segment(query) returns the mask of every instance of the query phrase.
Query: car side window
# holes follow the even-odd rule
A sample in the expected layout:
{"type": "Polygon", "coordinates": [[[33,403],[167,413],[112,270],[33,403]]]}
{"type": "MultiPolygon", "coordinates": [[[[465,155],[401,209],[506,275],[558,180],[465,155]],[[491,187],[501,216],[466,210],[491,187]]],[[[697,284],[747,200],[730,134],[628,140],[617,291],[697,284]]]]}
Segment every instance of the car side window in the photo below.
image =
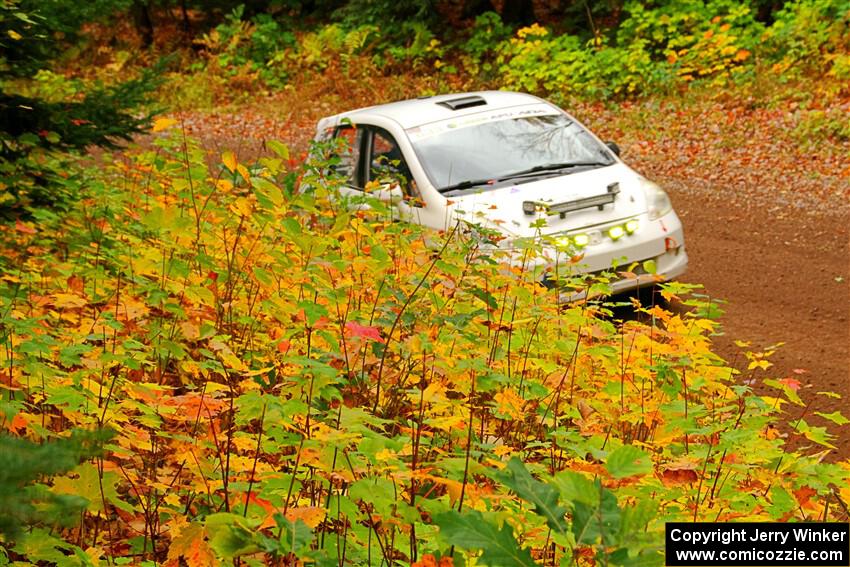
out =
{"type": "Polygon", "coordinates": [[[422,205],[419,192],[415,182],[398,144],[391,134],[383,128],[377,127],[370,127],[372,134],[372,140],[370,146],[369,165],[369,181],[388,182],[398,182],[404,193],[410,205],[422,205]]]}
{"type": "Polygon", "coordinates": [[[333,155],[339,159],[339,162],[332,167],[340,175],[347,179],[349,185],[353,187],[362,188],[364,184],[360,166],[361,158],[362,141],[364,134],[363,130],[350,125],[346,125],[338,127],[334,136],[335,150],[333,155]]]}

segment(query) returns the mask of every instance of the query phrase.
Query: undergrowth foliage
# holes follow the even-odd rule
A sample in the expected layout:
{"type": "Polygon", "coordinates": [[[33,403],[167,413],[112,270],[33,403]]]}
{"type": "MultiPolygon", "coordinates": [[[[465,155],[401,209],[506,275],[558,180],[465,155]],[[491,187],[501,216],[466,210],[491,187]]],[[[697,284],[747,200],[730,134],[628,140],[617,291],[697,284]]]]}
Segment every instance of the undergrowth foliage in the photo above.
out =
{"type": "MultiPolygon", "coordinates": [[[[39,443],[78,429],[114,432],[101,453],[72,468],[38,472],[39,487],[57,497],[75,495],[83,500],[74,518],[40,515],[2,545],[8,560],[48,561],[63,565],[127,564],[216,565],[234,561],[248,565],[415,565],[660,564],[664,521],[847,519],[850,465],[825,463],[811,443],[830,447],[830,435],[804,421],[817,410],[817,395],[804,402],[793,379],[772,380],[777,397],[756,396],[751,382],[764,377],[769,353],[752,353],[744,377],[711,352],[711,336],[720,330],[703,300],[693,296],[691,313],[674,313],[658,307],[643,308],[645,321],[615,322],[602,304],[558,305],[557,292],[538,285],[536,277],[454,226],[439,234],[397,222],[378,200],[356,213],[340,199],[328,162],[314,157],[299,166],[282,144],[268,144],[275,154],[248,166],[227,151],[213,168],[195,142],[166,135],[151,149],[116,163],[106,172],[92,171],[80,205],[68,214],[5,227],[0,313],[3,429],[39,443]],[[792,451],[775,426],[787,416],[808,443],[792,451]]],[[[682,284],[667,287],[667,296],[693,291],[682,284]]]]}

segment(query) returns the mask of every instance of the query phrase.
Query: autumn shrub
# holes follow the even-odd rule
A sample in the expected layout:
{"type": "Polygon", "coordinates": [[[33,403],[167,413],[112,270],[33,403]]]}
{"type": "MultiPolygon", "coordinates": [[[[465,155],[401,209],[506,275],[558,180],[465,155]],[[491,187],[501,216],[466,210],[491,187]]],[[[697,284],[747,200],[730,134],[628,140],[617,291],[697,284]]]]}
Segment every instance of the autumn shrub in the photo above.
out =
{"type": "Polygon", "coordinates": [[[296,45],[296,37],[292,32],[284,30],[278,22],[270,15],[261,13],[248,20],[244,19],[244,6],[240,5],[231,12],[222,23],[201,38],[198,42],[215,60],[217,66],[231,75],[235,75],[246,70],[256,73],[267,85],[280,87],[286,83],[288,76],[284,67],[270,64],[279,53],[296,45]]]}
{"type": "Polygon", "coordinates": [[[775,22],[767,31],[765,36],[771,59],[775,61],[774,70],[780,73],[799,77],[802,71],[837,74],[839,79],[849,78],[847,59],[850,48],[850,3],[846,0],[799,0],[787,3],[778,13],[775,22]]]}
{"type": "Polygon", "coordinates": [[[460,49],[463,55],[463,68],[474,75],[480,76],[483,81],[491,80],[496,76],[494,62],[496,58],[498,48],[513,35],[512,27],[504,23],[501,18],[496,12],[489,11],[476,17],[468,36],[461,41],[460,49]]]}
{"type": "Polygon", "coordinates": [[[351,63],[353,59],[362,54],[360,61],[368,60],[367,47],[375,43],[379,36],[379,30],[376,26],[368,24],[347,29],[338,24],[331,24],[322,27],[315,31],[304,34],[300,39],[298,49],[292,53],[278,55],[276,62],[282,64],[288,64],[305,70],[322,71],[333,65],[338,65],[347,71],[357,72],[357,65],[352,69],[351,63]]]}
{"type": "MultiPolygon", "coordinates": [[[[116,162],[108,171],[90,171],[85,195],[70,214],[4,226],[0,310],[3,428],[37,442],[75,428],[116,431],[105,453],[43,483],[55,495],[75,494],[86,501],[74,527],[48,531],[42,524],[2,544],[12,559],[88,566],[107,556],[177,565],[261,564],[433,564],[528,565],[561,561],[660,564],[665,520],[796,520],[842,518],[849,498],[850,463],[830,464],[822,458],[834,438],[808,423],[821,393],[804,402],[795,379],[770,375],[769,353],[748,353],[749,365],[739,373],[711,351],[712,336],[720,331],[711,303],[693,285],[671,284],[664,291],[693,309],[674,313],[655,306],[637,307],[643,315],[625,322],[612,318],[605,300],[559,305],[557,287],[539,285],[542,272],[528,268],[535,246],[511,254],[487,243],[479,226],[449,222],[442,232],[397,222],[388,206],[367,195],[360,204],[342,199],[329,148],[318,148],[299,166],[282,144],[268,143],[271,154],[250,165],[225,152],[213,168],[198,145],[179,136],[160,136],[151,148],[116,162]],[[775,426],[790,417],[803,444],[793,450],[775,426]],[[761,381],[775,393],[770,397],[755,394],[751,384],[761,381]]],[[[565,282],[605,290],[605,279],[584,283],[567,252],[560,262],[565,282]]]]}
{"type": "Polygon", "coordinates": [[[555,93],[567,91],[582,93],[593,87],[594,69],[591,53],[577,37],[568,35],[552,35],[550,30],[535,24],[528,27],[522,28],[499,49],[497,61],[502,80],[507,88],[539,93],[555,93]]]}
{"type": "Polygon", "coordinates": [[[660,89],[668,82],[669,76],[664,67],[652,61],[647,51],[643,40],[637,40],[624,47],[609,46],[603,37],[585,44],[578,37],[566,34],[554,35],[548,29],[535,24],[517,31],[516,36],[503,43],[498,50],[497,63],[501,81],[508,88],[549,95],[556,99],[571,96],[593,99],[629,96],[660,89]]]}

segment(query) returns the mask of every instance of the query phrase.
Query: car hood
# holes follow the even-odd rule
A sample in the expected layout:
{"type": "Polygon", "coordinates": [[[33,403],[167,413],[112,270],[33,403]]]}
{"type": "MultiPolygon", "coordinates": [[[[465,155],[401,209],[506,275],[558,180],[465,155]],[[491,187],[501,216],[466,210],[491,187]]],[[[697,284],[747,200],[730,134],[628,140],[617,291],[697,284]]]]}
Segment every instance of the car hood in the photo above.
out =
{"type": "Polygon", "coordinates": [[[610,166],[532,181],[525,180],[519,184],[449,198],[449,204],[455,218],[474,223],[481,223],[515,236],[535,236],[539,230],[545,235],[580,229],[639,215],[647,210],[646,201],[642,187],[643,178],[621,162],[610,166]],[[612,184],[617,184],[619,191],[612,204],[605,204],[602,210],[594,205],[578,210],[566,212],[562,218],[556,213],[547,214],[543,213],[525,214],[523,210],[523,202],[532,201],[553,205],[607,194],[612,184]],[[541,218],[546,218],[546,226],[539,229],[533,225],[541,218]]]}

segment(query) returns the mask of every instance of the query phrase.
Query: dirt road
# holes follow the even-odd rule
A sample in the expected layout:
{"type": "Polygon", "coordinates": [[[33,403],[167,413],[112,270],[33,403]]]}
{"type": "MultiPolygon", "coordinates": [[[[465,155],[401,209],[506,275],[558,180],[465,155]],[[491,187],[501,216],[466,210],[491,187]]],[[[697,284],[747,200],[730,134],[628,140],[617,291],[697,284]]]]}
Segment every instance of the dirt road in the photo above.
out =
{"type": "Polygon", "coordinates": [[[805,412],[804,420],[813,425],[826,426],[837,435],[831,458],[850,458],[850,423],[839,427],[813,414],[840,411],[850,420],[850,234],[850,179],[848,165],[850,143],[830,142],[807,147],[794,135],[787,111],[747,110],[717,106],[685,121],[678,112],[656,113],[639,128],[634,124],[619,132],[624,141],[626,161],[667,188],[685,227],[690,264],[683,281],[703,284],[707,294],[726,301],[722,319],[725,335],[716,339],[717,351],[739,369],[747,365],[735,340],[750,341],[752,350],[762,350],[774,344],[784,343],[770,359],[775,366],[755,377],[792,378],[801,381],[800,396],[812,405],[806,409],[786,406],[788,420],[795,421],[805,412]],[[840,399],[815,394],[821,390],[842,394],[840,399]]]}
{"type": "MultiPolygon", "coordinates": [[[[804,386],[800,393],[808,400],[815,400],[805,419],[810,423],[825,424],[812,416],[816,411],[828,413],[841,409],[846,416],[850,407],[848,296],[848,276],[847,216],[795,217],[779,221],[713,204],[697,195],[675,195],[678,210],[686,226],[690,268],[683,280],[703,284],[710,296],[726,299],[723,321],[726,335],[716,341],[719,353],[729,360],[741,359],[741,349],[734,345],[733,339],[750,341],[756,350],[781,342],[785,342],[771,358],[775,366],[764,375],[798,378],[804,386]],[[815,392],[825,390],[842,394],[843,399],[814,396],[815,392]]],[[[833,427],[840,435],[836,443],[840,457],[850,457],[850,426],[833,427]]],[[[789,418],[797,419],[802,408],[791,408],[789,418]]]]}

